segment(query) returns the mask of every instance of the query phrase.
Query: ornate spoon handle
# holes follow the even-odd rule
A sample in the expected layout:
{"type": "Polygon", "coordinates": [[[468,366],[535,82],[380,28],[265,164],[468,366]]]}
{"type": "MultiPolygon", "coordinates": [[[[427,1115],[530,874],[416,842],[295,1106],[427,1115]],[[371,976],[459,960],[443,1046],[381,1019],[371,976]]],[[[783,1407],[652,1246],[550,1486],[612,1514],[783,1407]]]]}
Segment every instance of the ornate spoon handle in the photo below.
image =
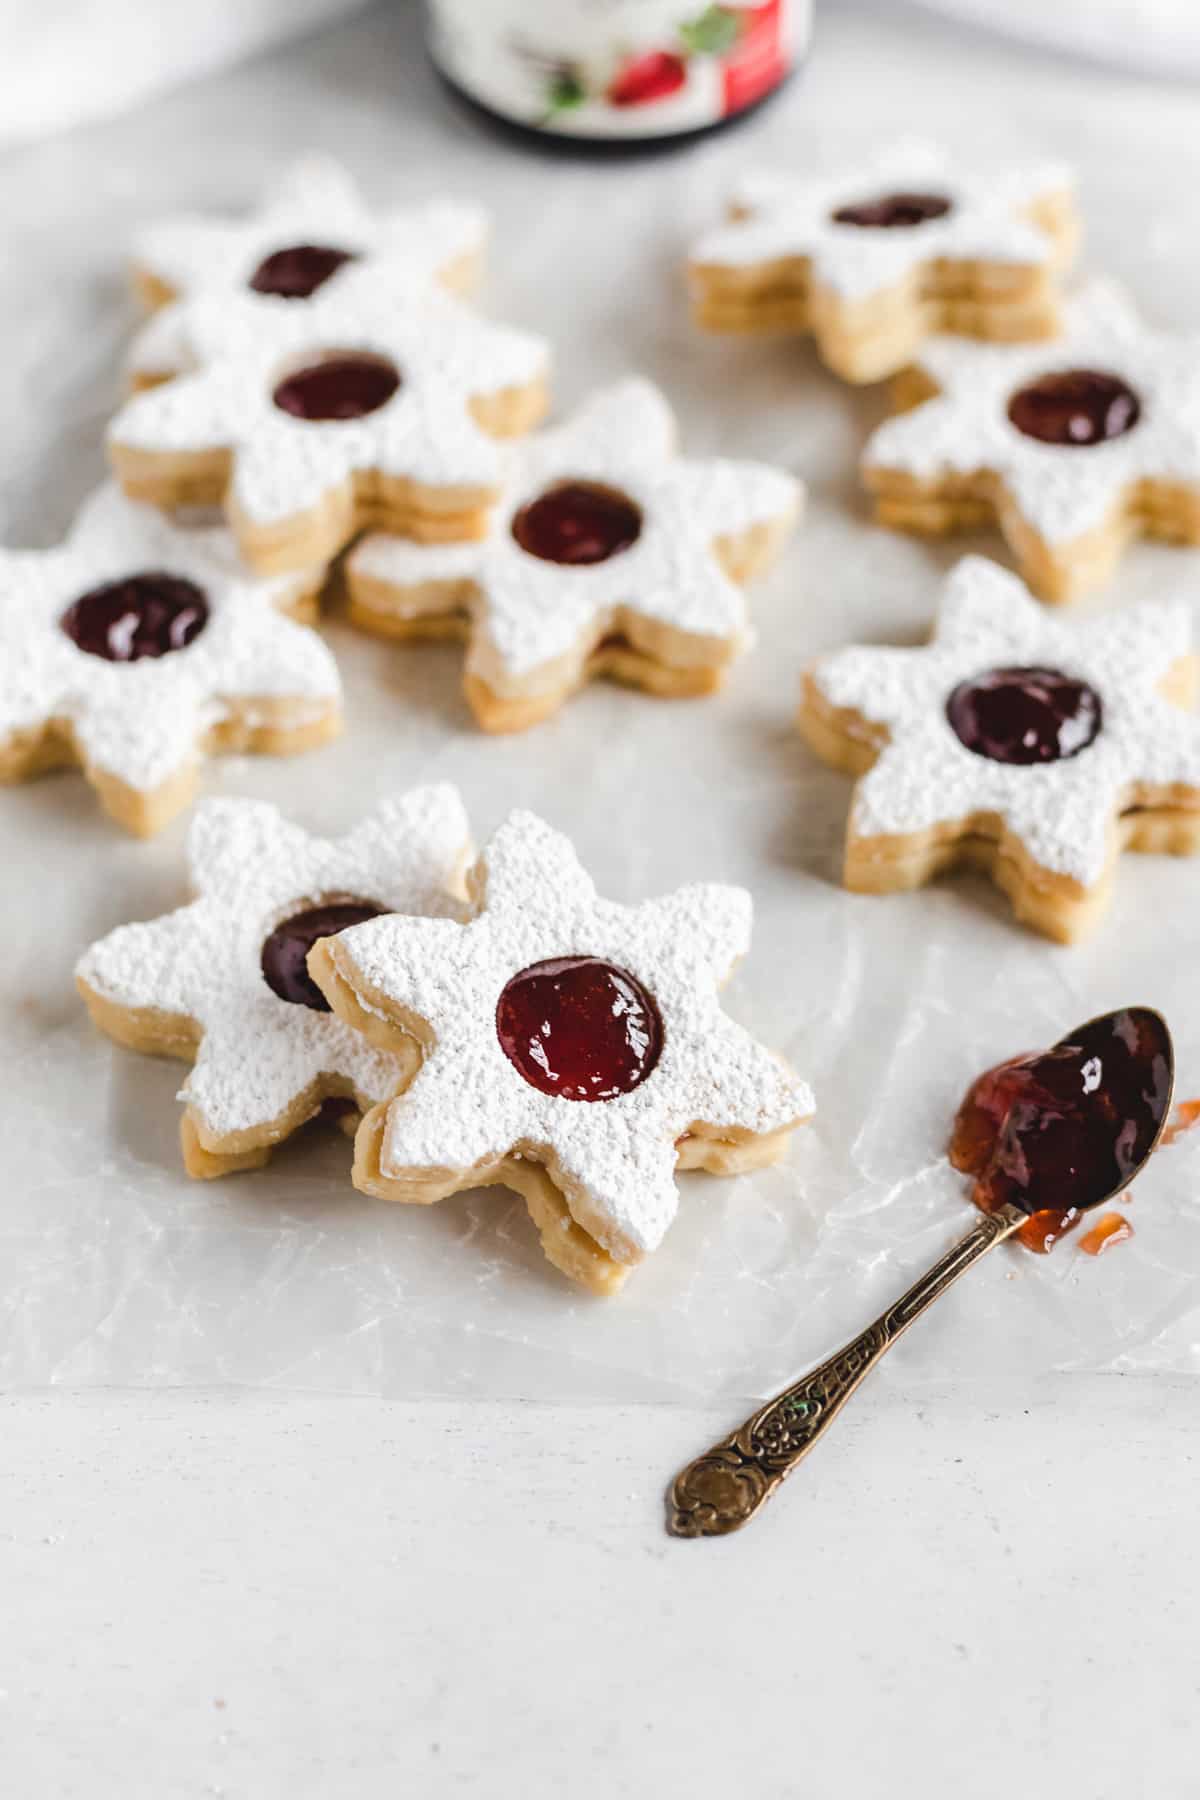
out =
{"type": "Polygon", "coordinates": [[[1011,1206],[993,1215],[982,1215],[971,1231],[936,1262],[894,1305],[828,1360],[762,1406],[741,1427],[683,1469],[671,1485],[668,1503],[668,1531],[679,1537],[718,1536],[737,1530],[753,1517],[818,1440],[859,1384],[915,1319],[978,1260],[1025,1222],[1026,1214],[1011,1206]]]}

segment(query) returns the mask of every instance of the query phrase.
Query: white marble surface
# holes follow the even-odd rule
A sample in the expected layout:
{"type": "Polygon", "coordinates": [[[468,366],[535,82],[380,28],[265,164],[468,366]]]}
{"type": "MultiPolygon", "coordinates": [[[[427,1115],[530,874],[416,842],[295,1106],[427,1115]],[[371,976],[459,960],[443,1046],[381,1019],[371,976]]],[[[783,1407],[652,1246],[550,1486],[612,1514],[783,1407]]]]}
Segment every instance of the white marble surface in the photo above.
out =
{"type": "MultiPolygon", "coordinates": [[[[1187,1793],[1196,1750],[1190,1527],[1200,1280],[1200,1161],[1186,1140],[1137,1191],[1134,1242],[1102,1260],[1000,1257],[921,1330],[761,1527],[728,1545],[671,1545],[659,1532],[659,1491],[675,1464],[741,1415],[746,1400],[846,1334],[965,1219],[939,1158],[949,1107],[979,1064],[1123,998],[1163,1003],[1174,1018],[1190,1093],[1200,1087],[1197,867],[1144,858],[1126,865],[1105,934],[1068,954],[1018,933],[985,887],[967,880],[885,903],[844,897],[833,881],[848,788],[813,763],[789,727],[803,657],[849,636],[913,637],[950,554],[867,528],[851,470],[878,399],[847,394],[793,349],[699,341],[684,324],[675,264],[689,229],[711,218],[728,173],[759,156],[849,151],[914,123],[963,146],[1068,154],[1081,162],[1094,261],[1126,278],[1161,323],[1188,323],[1200,298],[1191,204],[1200,168],[1195,92],[1083,70],[884,11],[826,13],[808,78],[749,130],[679,159],[613,167],[544,161],[485,139],[438,94],[397,8],[109,125],[2,159],[0,528],[10,542],[50,543],[100,472],[100,436],[130,319],[117,268],[132,222],[180,202],[234,203],[291,152],[315,145],[341,153],[381,199],[455,186],[487,200],[500,221],[488,307],[557,338],[562,402],[636,363],[669,387],[695,447],[779,458],[812,486],[808,531],[754,603],[763,643],[719,703],[680,709],[597,688],[546,731],[495,744],[473,733],[458,695],[459,651],[387,652],[331,626],[360,723],[335,749],[295,764],[242,761],[213,770],[209,790],[265,795],[330,828],[391,784],[457,778],[482,832],[515,800],[572,829],[606,889],[622,899],[707,875],[746,881],[760,901],[755,951],[730,992],[735,1013],[790,1054],[818,1086],[822,1118],[785,1168],[737,1186],[690,1180],[679,1226],[615,1308],[580,1303],[543,1272],[518,1207],[470,1199],[428,1212],[370,1206],[347,1193],[341,1143],[290,1153],[261,1181],[189,1188],[175,1166],[175,1070],[123,1056],[88,1035],[68,982],[80,941],[179,897],[182,824],[148,847],[120,840],[70,776],[4,795],[6,1190],[0,1225],[0,1366],[5,1384],[0,1580],[11,1619],[0,1648],[0,1736],[21,1796],[498,1794],[642,1795],[747,1786],[762,1794],[1167,1796],[1187,1793]]],[[[1139,549],[1121,587],[1133,599],[1197,582],[1196,555],[1139,549]]]]}

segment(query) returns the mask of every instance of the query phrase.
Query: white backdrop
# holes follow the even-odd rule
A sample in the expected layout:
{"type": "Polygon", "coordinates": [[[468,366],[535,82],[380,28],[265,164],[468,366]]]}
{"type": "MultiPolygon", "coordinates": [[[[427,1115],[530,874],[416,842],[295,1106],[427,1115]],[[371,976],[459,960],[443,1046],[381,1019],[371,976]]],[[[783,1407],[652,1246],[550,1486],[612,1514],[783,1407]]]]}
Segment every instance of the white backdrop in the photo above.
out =
{"type": "Polygon", "coordinates": [[[203,4],[187,4],[180,0],[0,0],[0,143],[36,137],[114,113],[152,95],[212,71],[362,7],[363,0],[203,0],[203,4]]]}

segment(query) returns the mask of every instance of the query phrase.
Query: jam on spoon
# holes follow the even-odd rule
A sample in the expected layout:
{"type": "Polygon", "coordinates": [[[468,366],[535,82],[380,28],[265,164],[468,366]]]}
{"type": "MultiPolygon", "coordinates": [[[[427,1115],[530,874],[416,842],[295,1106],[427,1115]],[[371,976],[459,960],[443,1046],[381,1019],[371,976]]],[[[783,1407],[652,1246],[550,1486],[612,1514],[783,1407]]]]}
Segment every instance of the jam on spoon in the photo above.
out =
{"type": "MultiPolygon", "coordinates": [[[[981,1076],[969,1091],[956,1121],[952,1154],[954,1165],[977,1176],[973,1196],[981,1210],[974,1227],[858,1336],[765,1404],[732,1433],[684,1468],[669,1487],[667,1525],[672,1534],[683,1537],[722,1536],[748,1523],[814,1445],[871,1369],[926,1309],[991,1249],[1047,1214],[1087,1212],[1126,1188],[1161,1140],[1173,1091],[1174,1059],[1170,1030],[1158,1012],[1130,1007],[1093,1019],[1042,1054],[1017,1058],[981,1076]]],[[[1121,1230],[1102,1218],[1095,1232],[1096,1253],[1121,1230]]]]}
{"type": "Polygon", "coordinates": [[[956,1168],[976,1178],[972,1197],[981,1209],[994,1214],[1013,1204],[1027,1217],[1015,1234],[1029,1248],[1045,1252],[1089,1210],[1125,1187],[1156,1142],[1165,1120],[1171,1089],[1171,1044],[1164,1020],[1149,1009],[1127,1009],[1096,1019],[1046,1052],[1013,1059],[982,1075],[969,1089],[955,1122],[949,1157],[956,1168]]]}

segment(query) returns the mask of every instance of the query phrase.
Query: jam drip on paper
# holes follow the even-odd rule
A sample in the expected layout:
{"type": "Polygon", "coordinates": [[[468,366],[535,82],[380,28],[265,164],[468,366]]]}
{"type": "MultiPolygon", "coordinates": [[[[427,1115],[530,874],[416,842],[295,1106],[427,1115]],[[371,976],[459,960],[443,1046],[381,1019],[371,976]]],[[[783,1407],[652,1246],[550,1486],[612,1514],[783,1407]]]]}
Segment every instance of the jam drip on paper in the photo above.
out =
{"type": "Polygon", "coordinates": [[[604,1101],[632,1091],[648,1078],[658,1062],[663,1043],[663,1025],[653,998],[631,973],[598,958],[579,956],[538,961],[513,977],[501,992],[496,1011],[496,1030],[502,1050],[526,1082],[544,1093],[573,1101],[604,1101]]]}
{"type": "Polygon", "coordinates": [[[957,685],[947,703],[947,719],[962,745],[976,755],[1006,764],[1029,765],[1063,760],[1078,754],[1093,742],[1101,729],[1103,715],[1100,696],[1088,683],[1050,667],[1016,666],[993,669],[957,685]]]}
{"type": "Polygon", "coordinates": [[[971,1198],[983,1211],[994,1212],[1010,1202],[1029,1216],[1017,1235],[1028,1247],[1045,1252],[1088,1211],[1120,1187],[1146,1157],[1161,1127],[1171,1092],[1171,1054],[1162,1019],[1146,1009],[1127,1009],[1098,1020],[1046,1052],[1014,1058],[985,1073],[971,1086],[956,1117],[950,1150],[952,1166],[976,1178],[971,1198]]]}
{"type": "Polygon", "coordinates": [[[387,910],[371,902],[347,901],[330,903],[302,910],[277,926],[266,939],[261,952],[261,971],[268,985],[280,999],[321,1012],[331,1012],[330,1005],[308,973],[306,962],[308,953],[318,939],[330,936],[379,916],[387,910]]]}
{"type": "Polygon", "coordinates": [[[948,215],[953,209],[953,202],[945,196],[931,193],[894,192],[838,208],[831,214],[833,222],[871,229],[908,229],[948,215]]]}
{"type": "Polygon", "coordinates": [[[161,657],[187,647],[203,630],[210,614],[204,591],[189,579],[164,572],[137,573],[91,589],[76,599],[62,616],[59,626],[80,650],[111,662],[123,663],[161,657]]]}
{"type": "Polygon", "coordinates": [[[1110,373],[1085,368],[1049,373],[1015,391],[1007,407],[1009,421],[1025,436],[1053,445],[1085,447],[1111,440],[1130,432],[1140,419],[1141,407],[1137,394],[1123,379],[1110,373]]]}
{"type": "Polygon", "coordinates": [[[255,292],[284,299],[307,299],[344,265],[357,259],[356,253],[331,246],[305,243],[282,247],[265,257],[250,277],[248,285],[255,292]]]}
{"type": "Polygon", "coordinates": [[[512,519],[512,536],[525,552],[542,560],[569,566],[592,565],[603,562],[629,548],[641,534],[642,516],[640,509],[625,495],[604,485],[580,481],[569,481],[553,486],[521,508],[512,519]]]}
{"type": "Polygon", "coordinates": [[[402,381],[399,372],[387,359],[366,353],[343,353],[332,355],[295,370],[283,378],[274,389],[272,399],[279,409],[298,419],[310,422],[348,421],[368,415],[383,407],[399,389],[402,381]]]}

